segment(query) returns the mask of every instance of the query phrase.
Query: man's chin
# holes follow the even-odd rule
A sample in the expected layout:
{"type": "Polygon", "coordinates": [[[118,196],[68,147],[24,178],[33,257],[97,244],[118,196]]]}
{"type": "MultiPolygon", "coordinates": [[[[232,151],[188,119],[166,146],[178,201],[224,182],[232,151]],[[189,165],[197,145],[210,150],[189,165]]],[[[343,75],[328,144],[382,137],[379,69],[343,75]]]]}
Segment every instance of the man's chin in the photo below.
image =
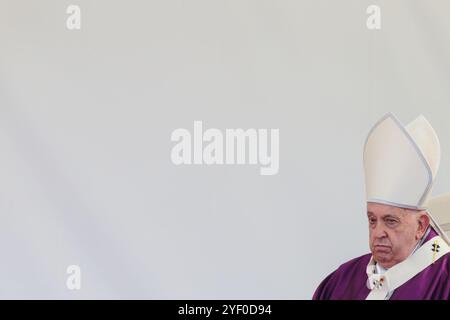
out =
{"type": "Polygon", "coordinates": [[[381,264],[382,264],[386,263],[390,261],[391,257],[390,251],[374,250],[374,252],[372,254],[374,258],[374,260],[381,264]]]}

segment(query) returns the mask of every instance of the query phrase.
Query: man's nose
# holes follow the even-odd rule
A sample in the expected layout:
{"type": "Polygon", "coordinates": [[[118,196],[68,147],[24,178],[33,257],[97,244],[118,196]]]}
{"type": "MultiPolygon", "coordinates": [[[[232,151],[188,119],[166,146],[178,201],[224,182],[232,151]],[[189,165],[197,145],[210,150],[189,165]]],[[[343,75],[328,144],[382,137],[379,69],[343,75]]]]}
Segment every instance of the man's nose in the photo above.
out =
{"type": "Polygon", "coordinates": [[[372,231],[373,237],[376,238],[382,238],[387,236],[387,234],[384,227],[381,223],[377,223],[372,231]]]}

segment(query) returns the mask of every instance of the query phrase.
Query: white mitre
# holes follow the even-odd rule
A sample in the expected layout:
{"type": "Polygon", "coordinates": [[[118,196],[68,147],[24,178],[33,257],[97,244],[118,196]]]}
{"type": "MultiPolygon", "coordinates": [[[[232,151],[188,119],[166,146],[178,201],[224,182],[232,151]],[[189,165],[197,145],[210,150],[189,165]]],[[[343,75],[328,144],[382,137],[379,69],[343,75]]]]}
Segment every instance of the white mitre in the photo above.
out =
{"type": "MultiPolygon", "coordinates": [[[[439,225],[444,221],[449,222],[450,213],[447,213],[448,218],[437,221],[433,216],[431,210],[427,210],[432,187],[439,167],[440,159],[440,145],[438,137],[429,122],[421,115],[404,127],[393,114],[388,113],[377,122],[369,133],[364,148],[364,165],[367,202],[375,202],[404,208],[428,211],[430,217],[437,230],[436,231],[448,241],[448,237],[439,225]]],[[[441,208],[434,211],[442,212],[441,208]]]]}
{"type": "Polygon", "coordinates": [[[444,238],[450,246],[450,193],[445,193],[447,194],[442,194],[434,197],[429,200],[428,207],[427,211],[430,216],[435,227],[443,239],[444,238]]]}
{"type": "Polygon", "coordinates": [[[402,125],[393,114],[389,113],[379,120],[371,130],[367,138],[364,149],[364,165],[367,201],[381,203],[406,208],[422,210],[426,209],[427,202],[440,163],[440,146],[438,138],[434,130],[424,117],[420,116],[406,126],[402,125]]]}

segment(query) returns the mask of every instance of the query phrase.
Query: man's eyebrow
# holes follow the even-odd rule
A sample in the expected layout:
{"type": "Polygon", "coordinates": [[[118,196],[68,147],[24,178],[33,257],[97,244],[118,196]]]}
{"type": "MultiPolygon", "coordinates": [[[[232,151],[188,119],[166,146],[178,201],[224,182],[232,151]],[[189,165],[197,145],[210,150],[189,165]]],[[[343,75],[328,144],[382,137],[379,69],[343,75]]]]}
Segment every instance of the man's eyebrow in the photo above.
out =
{"type": "Polygon", "coordinates": [[[400,220],[400,217],[399,217],[395,215],[389,214],[387,214],[383,216],[382,219],[391,218],[398,220],[400,220]]]}
{"type": "MultiPolygon", "coordinates": [[[[389,218],[399,220],[400,220],[402,219],[398,216],[391,214],[388,213],[388,214],[381,216],[381,219],[385,219],[389,218]]],[[[370,216],[375,214],[371,211],[367,211],[367,216],[370,216]]]]}

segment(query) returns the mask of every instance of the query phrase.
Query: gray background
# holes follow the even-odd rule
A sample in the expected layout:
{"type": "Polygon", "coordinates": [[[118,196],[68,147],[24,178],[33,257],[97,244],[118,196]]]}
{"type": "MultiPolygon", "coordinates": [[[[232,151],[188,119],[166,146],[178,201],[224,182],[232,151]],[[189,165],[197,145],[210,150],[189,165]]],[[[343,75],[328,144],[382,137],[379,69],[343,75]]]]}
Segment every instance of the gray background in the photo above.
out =
{"type": "Polygon", "coordinates": [[[422,112],[434,126],[441,140],[443,156],[434,193],[450,190],[449,62],[450,5],[449,1],[415,1],[183,0],[135,1],[88,0],[0,0],[0,298],[78,298],[239,299],[309,299],[320,281],[343,262],[368,252],[364,186],[362,171],[362,148],[368,130],[385,112],[392,111],[406,124],[422,112]],[[259,166],[174,166],[170,160],[170,133],[178,127],[192,130],[193,120],[202,120],[205,128],[280,128],[280,172],[274,176],[259,176],[259,166]],[[82,268],[82,290],[70,292],[66,287],[66,268],[73,263],[82,268]],[[66,7],[72,3],[82,7],[82,30],[66,30],[66,7]],[[382,30],[372,31],[366,29],[366,7],[372,3],[381,6],[382,30]]]}

